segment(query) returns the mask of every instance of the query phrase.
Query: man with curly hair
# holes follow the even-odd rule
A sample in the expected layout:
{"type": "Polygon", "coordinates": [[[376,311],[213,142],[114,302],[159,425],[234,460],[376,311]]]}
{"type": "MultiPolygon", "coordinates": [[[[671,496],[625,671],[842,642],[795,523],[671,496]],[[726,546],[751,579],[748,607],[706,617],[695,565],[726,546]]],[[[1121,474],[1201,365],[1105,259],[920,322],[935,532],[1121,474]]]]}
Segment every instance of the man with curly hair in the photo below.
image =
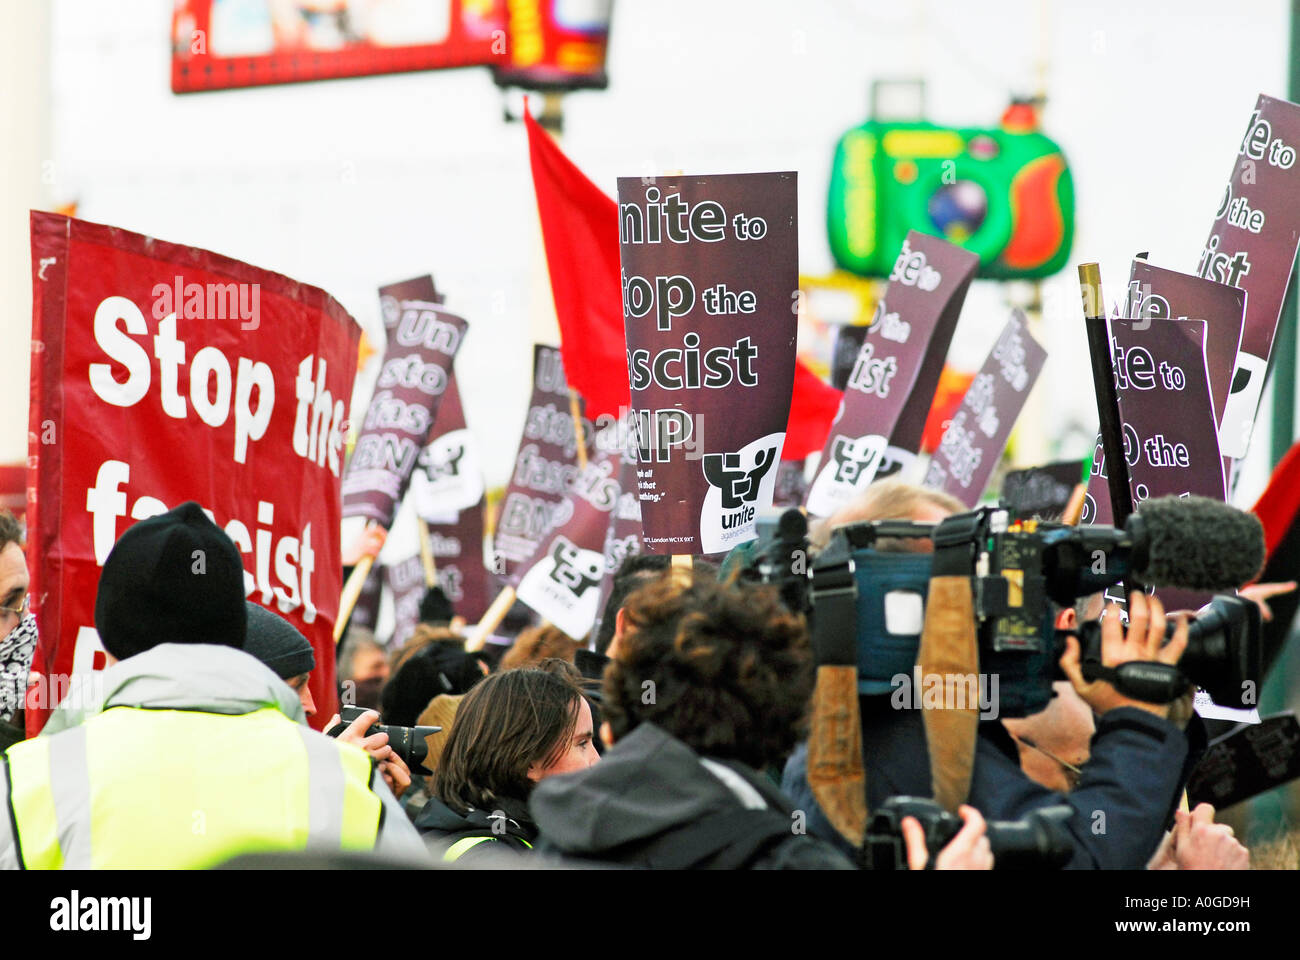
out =
{"type": "MultiPolygon", "coordinates": [[[[803,733],[814,679],[809,640],[803,620],[787,611],[772,588],[743,584],[725,587],[709,576],[674,567],[631,595],[617,615],[617,653],[604,674],[605,735],[614,745],[600,764],[574,774],[549,778],[534,789],[529,804],[546,850],[572,858],[639,867],[677,869],[845,869],[853,865],[829,844],[805,833],[803,813],[795,811],[763,771],[781,762],[803,733]]],[[[976,857],[990,858],[980,823],[962,831],[962,849],[976,857]]]]}

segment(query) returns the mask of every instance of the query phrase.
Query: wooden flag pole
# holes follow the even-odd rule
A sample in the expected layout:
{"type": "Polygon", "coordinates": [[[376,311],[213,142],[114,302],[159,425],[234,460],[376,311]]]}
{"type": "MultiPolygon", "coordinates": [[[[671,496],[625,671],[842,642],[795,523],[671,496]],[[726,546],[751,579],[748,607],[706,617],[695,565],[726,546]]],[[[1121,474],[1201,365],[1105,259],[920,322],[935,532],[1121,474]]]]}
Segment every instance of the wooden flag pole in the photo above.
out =
{"type": "Polygon", "coordinates": [[[1134,507],[1130,490],[1128,466],[1124,454],[1123,432],[1118,410],[1114,371],[1110,349],[1110,341],[1101,286],[1099,266],[1095,263],[1084,263],[1078,267],[1099,420],[1114,525],[1121,528],[1132,513],[1134,507]]]}
{"type": "Polygon", "coordinates": [[[570,408],[576,442],[576,457],[579,470],[585,470],[588,462],[579,401],[579,396],[576,390],[569,388],[570,408]]]}
{"type": "Polygon", "coordinates": [[[488,635],[499,625],[515,602],[516,596],[516,591],[514,587],[508,586],[501,591],[475,627],[465,643],[466,652],[476,652],[482,649],[488,635]]]}
{"type": "Polygon", "coordinates": [[[437,583],[436,565],[432,550],[428,525],[424,518],[417,515],[421,558],[425,577],[426,589],[434,587],[437,583]]]}
{"type": "Polygon", "coordinates": [[[1080,521],[1086,498],[1087,486],[1084,482],[1076,485],[1065,508],[1061,519],[1063,523],[1069,526],[1077,526],[1080,521]]]}
{"type": "Polygon", "coordinates": [[[365,583],[375,561],[375,556],[365,555],[355,565],[342,591],[339,612],[334,626],[333,637],[336,646],[340,641],[346,625],[359,599],[365,583]]]}

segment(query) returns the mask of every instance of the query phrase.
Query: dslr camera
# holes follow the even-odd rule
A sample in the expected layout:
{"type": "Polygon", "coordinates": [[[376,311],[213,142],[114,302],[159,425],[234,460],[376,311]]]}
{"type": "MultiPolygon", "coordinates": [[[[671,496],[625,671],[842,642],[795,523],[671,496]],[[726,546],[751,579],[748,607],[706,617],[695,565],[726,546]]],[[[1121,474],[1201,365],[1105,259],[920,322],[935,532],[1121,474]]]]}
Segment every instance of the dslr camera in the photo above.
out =
{"type": "MultiPolygon", "coordinates": [[[[367,731],[367,736],[379,733],[387,733],[389,745],[413,773],[428,775],[433,772],[423,765],[428,755],[427,737],[442,730],[441,726],[421,726],[407,727],[374,723],[367,731]]],[[[341,721],[325,733],[329,736],[337,737],[353,722],[368,712],[366,708],[354,705],[342,706],[340,713],[341,721]]]]}
{"type": "MultiPolygon", "coordinates": [[[[901,825],[903,818],[910,816],[918,821],[924,833],[930,859],[926,868],[932,867],[935,856],[956,836],[964,822],[931,799],[896,795],[873,811],[867,826],[862,853],[864,869],[877,870],[907,870],[908,863],[901,825]]],[[[1064,824],[1074,812],[1070,806],[1062,804],[1039,809],[1016,821],[988,821],[986,832],[994,858],[994,869],[1059,869],[1069,861],[1074,846],[1064,824]]]]}

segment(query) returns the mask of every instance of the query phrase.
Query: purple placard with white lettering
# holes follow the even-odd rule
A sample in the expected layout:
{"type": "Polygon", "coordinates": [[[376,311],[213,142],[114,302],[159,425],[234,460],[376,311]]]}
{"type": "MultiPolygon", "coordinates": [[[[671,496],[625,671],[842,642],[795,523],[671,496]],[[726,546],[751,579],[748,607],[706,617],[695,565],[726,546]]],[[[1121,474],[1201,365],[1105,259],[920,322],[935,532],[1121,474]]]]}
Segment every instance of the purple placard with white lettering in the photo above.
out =
{"type": "Polygon", "coordinates": [[[625,456],[621,460],[619,472],[620,493],[618,503],[612,512],[604,546],[605,566],[605,575],[601,582],[597,618],[592,628],[593,632],[599,632],[602,616],[613,585],[613,577],[625,560],[642,552],[641,538],[642,522],[640,502],[636,492],[636,463],[631,457],[625,456]]]}
{"type": "MultiPolygon", "coordinates": [[[[517,585],[520,564],[532,557],[538,544],[552,528],[569,520],[566,492],[577,471],[577,438],[570,409],[570,394],[564,375],[560,349],[536,344],[534,351],[534,375],[532,395],[516,459],[515,469],[501,504],[495,533],[493,570],[517,585]]],[[[583,435],[590,455],[594,445],[594,430],[590,422],[583,418],[583,435]]]]}
{"type": "Polygon", "coordinates": [[[929,465],[923,485],[953,495],[970,509],[975,507],[1006,444],[1013,426],[1046,360],[1046,352],[1029,333],[1023,313],[1016,309],[1012,314],[981,369],[972,381],[959,408],[954,414],[929,465]]]}
{"type": "Polygon", "coordinates": [[[425,445],[450,377],[453,360],[466,332],[466,321],[429,299],[436,296],[431,276],[380,288],[382,313],[387,333],[387,344],[378,379],[342,483],[342,517],[361,517],[390,528],[419,456],[425,445]]]}
{"type": "Polygon", "coordinates": [[[1300,238],[1300,165],[1297,161],[1297,149],[1300,145],[1300,105],[1260,94],[1253,111],[1196,272],[1200,276],[1243,289],[1247,294],[1244,325],[1229,401],[1221,420],[1220,441],[1224,456],[1239,459],[1245,457],[1264,384],[1268,361],[1300,238]]]}
{"type": "Polygon", "coordinates": [[[831,429],[806,501],[809,514],[825,517],[834,513],[874,480],[902,469],[915,458],[948,348],[969,285],[978,264],[978,256],[935,237],[910,231],[889,277],[890,282],[849,375],[840,411],[831,429]]]}
{"type": "Polygon", "coordinates": [[[606,575],[605,547],[612,514],[618,507],[620,454],[600,451],[572,483],[568,497],[571,504],[566,522],[553,528],[539,543],[536,552],[521,568],[522,573],[517,592],[518,599],[572,638],[581,641],[589,633],[600,611],[601,584],[606,575]]]}
{"type": "Polygon", "coordinates": [[[794,172],[618,179],[622,287],[633,424],[638,440],[638,488],[643,518],[643,548],[653,554],[711,554],[728,550],[756,537],[756,520],[771,504],[794,384],[798,283],[797,182],[794,172]]]}
{"type": "Polygon", "coordinates": [[[1206,363],[1217,424],[1221,423],[1230,392],[1235,362],[1241,342],[1247,296],[1243,290],[1200,277],[1157,267],[1144,260],[1134,260],[1130,274],[1127,308],[1122,315],[1157,322],[1169,319],[1197,319],[1206,321],[1206,363]]]}
{"type": "MultiPolygon", "coordinates": [[[[1120,417],[1124,433],[1124,449],[1135,507],[1148,498],[1189,494],[1225,500],[1225,480],[1204,352],[1207,323],[1202,320],[1172,320],[1158,321],[1110,320],[1120,417]]],[[[1109,514],[1109,499],[1105,495],[1105,481],[1093,473],[1083,523],[1111,523],[1111,519],[1094,519],[1103,510],[1109,514]]],[[[1212,595],[1163,588],[1157,592],[1168,609],[1198,609],[1212,595]]],[[[1114,587],[1110,593],[1117,596],[1120,591],[1114,587]]]]}

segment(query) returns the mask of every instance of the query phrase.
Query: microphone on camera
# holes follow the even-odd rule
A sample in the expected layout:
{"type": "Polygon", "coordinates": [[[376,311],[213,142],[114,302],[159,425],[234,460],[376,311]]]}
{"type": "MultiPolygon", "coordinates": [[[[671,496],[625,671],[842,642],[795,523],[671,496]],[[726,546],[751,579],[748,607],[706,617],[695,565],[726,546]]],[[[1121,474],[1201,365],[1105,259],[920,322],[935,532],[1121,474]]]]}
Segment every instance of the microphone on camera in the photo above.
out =
{"type": "Polygon", "coordinates": [[[1106,526],[1068,527],[1045,531],[1043,561],[1049,594],[1058,604],[1071,605],[1076,598],[1098,592],[1113,584],[1134,578],[1149,586],[1208,591],[1232,590],[1254,579],[1264,564],[1265,548],[1262,524],[1254,515],[1209,498],[1197,496],[1168,496],[1144,501],[1122,529],[1106,526]]]}
{"type": "Polygon", "coordinates": [[[1262,524],[1254,515],[1210,498],[1197,496],[1168,496],[1144,501],[1124,528],[1134,539],[1133,572],[1151,586],[1213,591],[1234,589],[1254,580],[1265,562],[1265,544],[1262,524]]]}

